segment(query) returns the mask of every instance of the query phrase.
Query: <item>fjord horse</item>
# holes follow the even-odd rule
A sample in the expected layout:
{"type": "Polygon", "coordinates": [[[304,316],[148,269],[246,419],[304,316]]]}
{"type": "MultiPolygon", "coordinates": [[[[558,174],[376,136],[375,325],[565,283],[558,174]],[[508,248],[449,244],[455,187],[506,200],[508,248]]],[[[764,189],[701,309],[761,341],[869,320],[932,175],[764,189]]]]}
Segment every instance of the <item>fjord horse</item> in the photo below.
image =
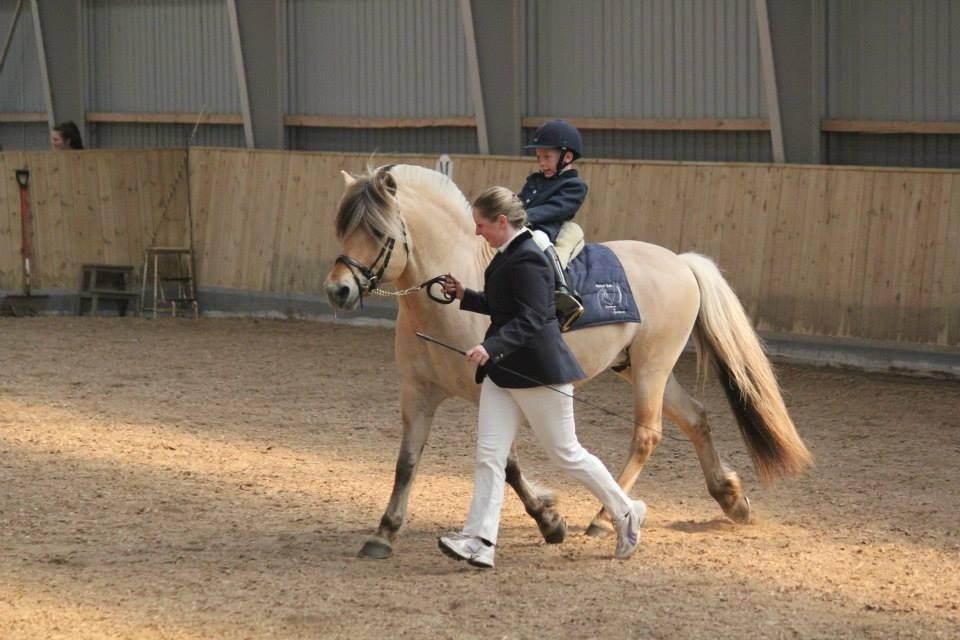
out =
{"type": "MultiPolygon", "coordinates": [[[[621,262],[643,318],[642,323],[604,325],[571,331],[563,335],[589,379],[611,367],[633,387],[634,427],[629,457],[617,480],[628,493],[647,459],[662,438],[662,415],[675,422],[693,444],[709,490],[730,520],[747,523],[752,515],[738,475],[719,460],[703,408],[676,380],[672,371],[691,335],[695,342],[701,367],[712,361],[761,481],[800,473],[813,462],[787,413],[771,365],[738,299],[712,261],[694,253],[677,254],[656,245],[633,241],[606,242],[621,262]]],[[[343,249],[325,280],[327,297],[335,309],[355,309],[367,294],[390,282],[401,292],[395,332],[396,365],[402,378],[400,397],[403,428],[392,493],[376,533],[366,541],[359,554],[364,557],[389,558],[406,515],[410,491],[436,409],[444,399],[457,396],[477,403],[480,387],[474,383],[474,367],[461,356],[416,338],[417,331],[464,349],[480,343],[489,319],[477,314],[460,312],[457,305],[439,305],[419,290],[438,274],[453,273],[467,288],[482,289],[484,271],[494,252],[474,231],[470,205],[456,185],[440,173],[413,165],[384,166],[356,177],[343,173],[347,186],[336,214],[336,232],[343,249]]],[[[508,459],[506,477],[548,542],[562,542],[567,528],[551,495],[538,491],[523,477],[515,449],[508,459]]],[[[599,535],[611,529],[609,517],[600,509],[587,531],[599,535]]]]}

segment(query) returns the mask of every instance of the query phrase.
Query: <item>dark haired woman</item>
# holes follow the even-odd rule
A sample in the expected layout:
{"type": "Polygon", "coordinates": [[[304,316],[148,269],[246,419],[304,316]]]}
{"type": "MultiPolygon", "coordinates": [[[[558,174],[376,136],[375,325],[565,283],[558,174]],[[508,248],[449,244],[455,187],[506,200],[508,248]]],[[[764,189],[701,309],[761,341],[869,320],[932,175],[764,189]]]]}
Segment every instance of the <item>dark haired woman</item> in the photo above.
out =
{"type": "Polygon", "coordinates": [[[81,136],[79,129],[75,123],[71,121],[66,121],[56,126],[52,129],[50,139],[53,150],[75,150],[84,149],[81,136]]]}

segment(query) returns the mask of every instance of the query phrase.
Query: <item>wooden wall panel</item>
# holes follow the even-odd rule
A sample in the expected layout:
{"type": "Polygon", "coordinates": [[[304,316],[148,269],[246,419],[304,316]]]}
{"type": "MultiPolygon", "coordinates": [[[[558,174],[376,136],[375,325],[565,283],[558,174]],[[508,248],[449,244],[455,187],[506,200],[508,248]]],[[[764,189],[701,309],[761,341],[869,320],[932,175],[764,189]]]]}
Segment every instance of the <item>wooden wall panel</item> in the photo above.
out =
{"type": "Polygon", "coordinates": [[[75,290],[79,287],[81,264],[91,262],[142,265],[144,247],[152,242],[186,244],[187,190],[186,175],[175,189],[173,182],[179,166],[187,158],[184,150],[166,150],[0,153],[0,290],[21,291],[23,274],[20,253],[20,233],[19,194],[14,174],[16,168],[30,169],[30,194],[33,223],[33,287],[46,290],[75,290]],[[161,223],[161,205],[168,200],[170,205],[161,223]]]}
{"type": "MultiPolygon", "coordinates": [[[[591,240],[642,239],[679,251],[698,251],[716,259],[760,329],[784,332],[960,346],[960,208],[960,171],[872,169],[866,168],[585,161],[580,171],[591,187],[587,202],[577,218],[591,240]]],[[[190,189],[199,285],[205,286],[322,297],[322,280],[340,249],[334,233],[334,215],[344,187],[339,171],[362,172],[372,159],[362,154],[263,152],[229,149],[191,149],[190,189]]],[[[76,289],[82,261],[140,264],[146,244],[187,244],[187,182],[176,179],[185,159],[183,150],[0,153],[0,207],[0,289],[15,290],[21,286],[19,200],[12,169],[29,165],[35,222],[35,284],[41,288],[76,289]]],[[[454,158],[454,179],[469,199],[494,183],[518,190],[535,163],[529,158],[458,156],[454,158]]],[[[433,167],[433,156],[378,156],[372,163],[408,162],[433,167]]]]}
{"type": "MultiPolygon", "coordinates": [[[[680,251],[698,251],[716,259],[760,329],[830,336],[847,336],[922,343],[957,345],[960,337],[960,268],[948,242],[960,240],[960,176],[958,172],[819,167],[586,161],[580,169],[591,190],[578,220],[591,240],[643,239],[680,251]]],[[[241,150],[194,150],[194,209],[207,219],[197,232],[202,239],[201,282],[206,285],[320,295],[323,275],[340,249],[333,232],[335,209],[343,189],[339,171],[361,172],[371,160],[366,155],[261,153],[256,156],[241,150]]],[[[494,183],[517,190],[533,166],[531,159],[462,156],[454,158],[454,179],[469,199],[494,183]]],[[[376,157],[376,165],[397,161],[433,166],[433,156],[376,157]]]]}
{"type": "Polygon", "coordinates": [[[861,211],[865,191],[872,182],[870,176],[862,172],[849,172],[845,173],[827,172],[826,176],[824,205],[825,229],[819,240],[821,254],[820,261],[834,268],[820,270],[826,275],[816,321],[818,326],[835,326],[840,334],[852,331],[851,322],[859,316],[854,312],[859,303],[859,290],[858,283],[863,272],[866,253],[864,249],[865,239],[862,220],[851,212],[861,211]]]}
{"type": "Polygon", "coordinates": [[[950,192],[943,202],[944,210],[949,211],[950,215],[941,217],[941,223],[939,227],[944,232],[938,239],[936,249],[937,255],[934,293],[935,292],[933,308],[937,316],[935,325],[936,339],[923,340],[941,344],[956,345],[960,344],[960,281],[960,253],[957,249],[960,245],[960,215],[956,215],[960,208],[960,176],[953,174],[944,190],[950,192]]]}
{"type": "MultiPolygon", "coordinates": [[[[191,182],[198,272],[202,286],[242,289],[270,292],[316,294],[322,289],[322,281],[339,250],[334,231],[335,209],[343,190],[342,170],[360,174],[370,159],[365,155],[302,154],[282,152],[260,152],[252,154],[242,150],[197,150],[191,154],[191,182]]],[[[398,162],[398,157],[380,156],[376,164],[398,162]]],[[[421,164],[432,166],[432,160],[420,159],[421,164]]]]}
{"type": "Polygon", "coordinates": [[[741,187],[744,191],[744,204],[740,207],[743,217],[740,236],[743,240],[741,248],[743,273],[740,278],[738,292],[750,316],[757,318],[764,278],[763,257],[770,253],[769,245],[774,216],[780,199],[781,173],[778,169],[767,168],[757,173],[755,182],[748,181],[752,176],[750,171],[743,170],[741,187]]]}
{"type": "Polygon", "coordinates": [[[15,152],[0,153],[0,211],[0,288],[22,288],[22,265],[20,248],[21,240],[20,211],[20,199],[18,186],[15,179],[15,170],[24,167],[26,154],[15,152]]]}

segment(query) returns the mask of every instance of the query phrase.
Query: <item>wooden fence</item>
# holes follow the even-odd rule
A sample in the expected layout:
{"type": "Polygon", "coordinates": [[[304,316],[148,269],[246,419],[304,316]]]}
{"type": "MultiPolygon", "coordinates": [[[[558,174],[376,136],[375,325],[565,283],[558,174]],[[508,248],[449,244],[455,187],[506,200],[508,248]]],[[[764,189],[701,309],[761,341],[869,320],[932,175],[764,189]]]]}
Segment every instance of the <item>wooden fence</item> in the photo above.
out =
{"type": "Polygon", "coordinates": [[[35,288],[49,290],[78,290],[80,283],[82,263],[142,264],[144,246],[152,244],[185,244],[187,203],[186,154],[182,149],[133,151],[5,152],[0,154],[0,290],[21,290],[22,282],[20,193],[14,170],[26,168],[30,171],[29,190],[32,225],[32,283],[35,288]]]}
{"type": "MultiPolygon", "coordinates": [[[[802,334],[859,338],[960,347],[960,188],[960,171],[801,166],[583,161],[580,169],[591,190],[579,220],[591,240],[623,238],[646,240],[680,251],[698,251],[716,259],[761,329],[802,334]]],[[[335,208],[343,188],[339,170],[361,171],[370,159],[365,155],[196,149],[190,151],[190,187],[199,285],[260,292],[322,295],[322,281],[339,249],[332,230],[335,208]]],[[[118,151],[56,154],[0,154],[5,179],[0,198],[9,214],[0,225],[0,289],[17,287],[19,230],[12,168],[25,160],[33,170],[41,286],[75,287],[81,261],[118,261],[137,265],[183,157],[182,151],[118,151]]],[[[493,183],[518,188],[533,165],[530,158],[454,156],[454,179],[469,198],[493,183]]],[[[173,240],[185,241],[185,190],[176,188],[164,228],[173,240]]],[[[378,156],[377,164],[398,161],[433,166],[434,156],[378,156]]]]}
{"type": "MultiPolygon", "coordinates": [[[[584,161],[580,170],[591,187],[587,203],[578,218],[590,239],[599,241],[618,238],[645,240],[679,251],[698,251],[716,259],[761,329],[826,336],[841,336],[957,346],[960,342],[960,229],[960,171],[828,167],[584,161]]],[[[343,188],[339,170],[360,171],[370,158],[358,155],[199,150],[192,153],[193,197],[202,284],[274,292],[317,293],[338,248],[332,232],[336,204],[343,188]]],[[[518,188],[533,165],[530,159],[475,156],[454,156],[454,179],[469,198],[493,183],[518,188]]],[[[381,157],[376,162],[406,161],[432,167],[435,157],[381,157]]]]}

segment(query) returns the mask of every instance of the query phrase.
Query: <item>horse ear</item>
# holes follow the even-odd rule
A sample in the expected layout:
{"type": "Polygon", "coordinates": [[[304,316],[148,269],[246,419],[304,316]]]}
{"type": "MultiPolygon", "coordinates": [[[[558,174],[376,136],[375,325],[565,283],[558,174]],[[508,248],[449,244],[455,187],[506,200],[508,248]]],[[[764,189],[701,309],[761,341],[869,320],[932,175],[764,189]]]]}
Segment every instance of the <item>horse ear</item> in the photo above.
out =
{"type": "Polygon", "coordinates": [[[384,184],[386,188],[390,195],[396,197],[397,191],[397,184],[393,175],[388,172],[384,176],[384,184]]]}
{"type": "Polygon", "coordinates": [[[345,187],[350,187],[358,181],[352,175],[345,171],[341,169],[341,173],[344,179],[345,187]]]}

